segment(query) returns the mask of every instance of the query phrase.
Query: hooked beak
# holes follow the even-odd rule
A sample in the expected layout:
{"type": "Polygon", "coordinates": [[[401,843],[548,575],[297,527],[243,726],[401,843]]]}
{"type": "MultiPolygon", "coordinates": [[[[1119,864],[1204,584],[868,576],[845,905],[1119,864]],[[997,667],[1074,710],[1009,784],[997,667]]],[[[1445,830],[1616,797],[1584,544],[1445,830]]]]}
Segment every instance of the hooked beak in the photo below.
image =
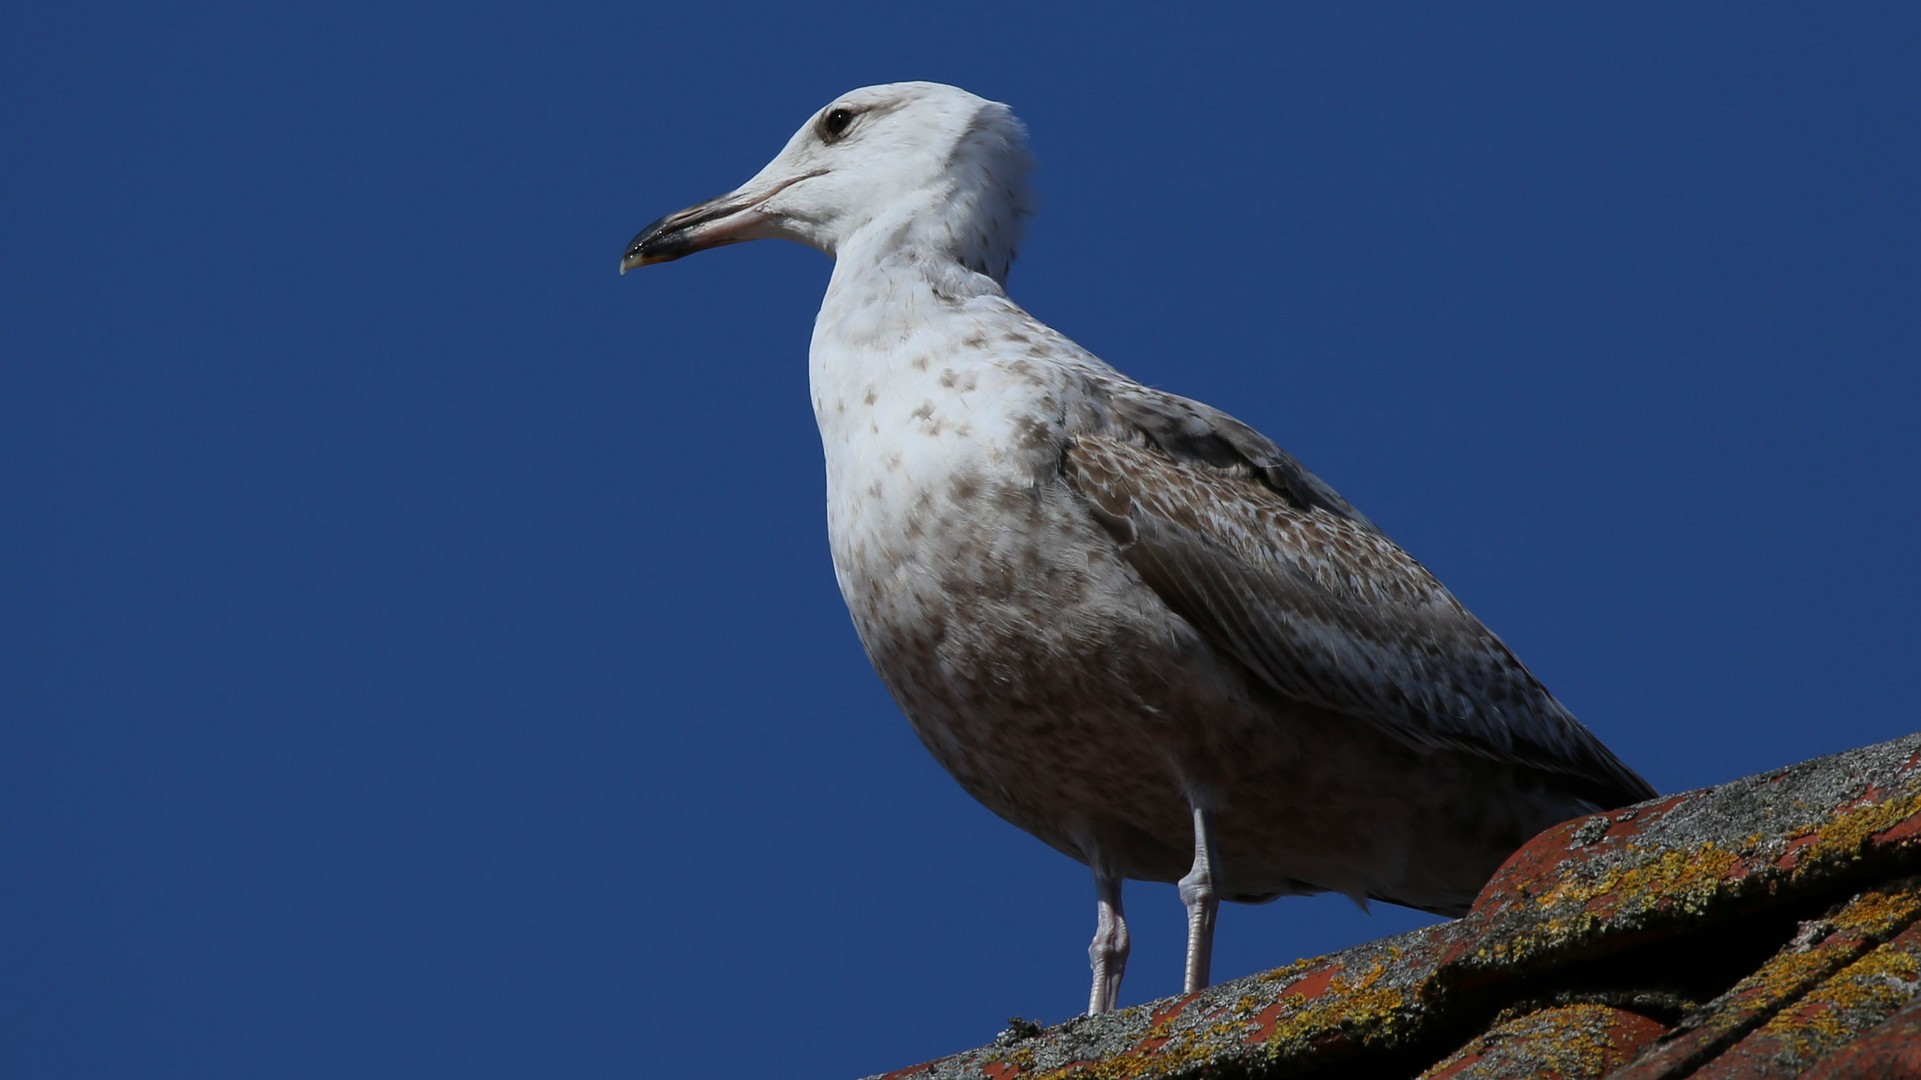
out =
{"type": "Polygon", "coordinates": [[[668,215],[648,225],[633,238],[620,263],[621,273],[637,267],[674,260],[705,249],[744,241],[753,237],[739,235],[742,231],[765,220],[770,215],[756,211],[754,205],[740,201],[737,193],[731,193],[668,215]]]}
{"type": "Polygon", "coordinates": [[[633,238],[620,261],[620,273],[645,265],[671,261],[706,249],[757,239],[769,234],[755,228],[778,216],[765,208],[765,202],[796,182],[824,174],[825,169],[793,176],[762,190],[753,190],[755,184],[668,215],[646,226],[633,238]]]}

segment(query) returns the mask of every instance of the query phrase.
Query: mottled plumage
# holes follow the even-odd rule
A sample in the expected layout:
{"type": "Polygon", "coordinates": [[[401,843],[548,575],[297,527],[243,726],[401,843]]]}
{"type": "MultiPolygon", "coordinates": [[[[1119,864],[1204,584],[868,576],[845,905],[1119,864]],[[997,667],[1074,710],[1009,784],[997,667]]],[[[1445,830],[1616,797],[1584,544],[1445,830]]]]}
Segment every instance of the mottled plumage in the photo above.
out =
{"type": "Polygon", "coordinates": [[[1134,383],[1017,307],[1002,288],[1027,208],[1025,134],[1005,108],[949,87],[915,82],[856,90],[820,111],[767,168],[736,192],[655,222],[630,245],[622,269],[744,239],[783,237],[812,244],[837,258],[811,346],[811,385],[826,458],[831,549],[843,594],[868,655],[926,746],[965,789],[999,815],[1094,869],[1100,903],[1090,1010],[1113,1007],[1127,950],[1119,880],[1179,881],[1190,912],[1189,989],[1205,984],[1215,902],[1327,891],[1459,914],[1502,859],[1535,832],[1568,817],[1649,797],[1654,792],[1582,727],[1441,584],[1330,488],[1260,434],[1210,407],[1134,383]]]}

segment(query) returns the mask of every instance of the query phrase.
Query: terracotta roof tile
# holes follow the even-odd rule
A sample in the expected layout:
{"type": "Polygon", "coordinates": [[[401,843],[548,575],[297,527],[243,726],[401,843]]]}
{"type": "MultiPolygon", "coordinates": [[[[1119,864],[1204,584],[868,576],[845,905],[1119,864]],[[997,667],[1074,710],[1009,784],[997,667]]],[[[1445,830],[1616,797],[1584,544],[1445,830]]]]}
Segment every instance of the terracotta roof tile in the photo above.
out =
{"type": "Polygon", "coordinates": [[[1921,1080],[1921,997],[1917,997],[1880,1024],[1822,1060],[1802,1076],[1804,1080],[1852,1080],[1863,1077],[1874,1077],[1883,1080],[1921,1080]]]}
{"type": "Polygon", "coordinates": [[[1632,1011],[1599,1004],[1577,1004],[1535,1010],[1497,1024],[1421,1075],[1422,1080],[1569,1080],[1603,1076],[1630,1061],[1668,1029],[1659,1022],[1632,1011]]]}

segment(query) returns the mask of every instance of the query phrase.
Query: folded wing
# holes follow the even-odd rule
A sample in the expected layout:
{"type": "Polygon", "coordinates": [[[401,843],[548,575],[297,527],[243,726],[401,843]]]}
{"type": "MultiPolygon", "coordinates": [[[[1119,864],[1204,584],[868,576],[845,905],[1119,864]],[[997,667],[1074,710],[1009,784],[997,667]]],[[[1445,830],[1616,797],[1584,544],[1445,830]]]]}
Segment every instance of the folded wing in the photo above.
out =
{"type": "Polygon", "coordinates": [[[1546,780],[1606,809],[1656,794],[1568,713],[1498,639],[1421,566],[1302,465],[1249,427],[1200,403],[1139,387],[1113,390],[1108,429],[1076,435],[1063,457],[1063,473],[1148,586],[1204,636],[1280,694],[1383,727],[1412,746],[1463,750],[1540,770],[1546,780]]]}

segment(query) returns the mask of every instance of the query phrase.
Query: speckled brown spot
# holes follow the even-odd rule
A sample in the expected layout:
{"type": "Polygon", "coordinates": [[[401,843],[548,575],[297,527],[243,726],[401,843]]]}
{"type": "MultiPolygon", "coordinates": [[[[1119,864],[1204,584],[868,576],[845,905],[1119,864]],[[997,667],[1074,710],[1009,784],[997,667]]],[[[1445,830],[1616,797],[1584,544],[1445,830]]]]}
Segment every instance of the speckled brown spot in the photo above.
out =
{"type": "Polygon", "coordinates": [[[1015,444],[1018,449],[1027,454],[1051,456],[1058,446],[1058,440],[1054,426],[1045,419],[1031,416],[1017,419],[1014,424],[1015,444]]]}

